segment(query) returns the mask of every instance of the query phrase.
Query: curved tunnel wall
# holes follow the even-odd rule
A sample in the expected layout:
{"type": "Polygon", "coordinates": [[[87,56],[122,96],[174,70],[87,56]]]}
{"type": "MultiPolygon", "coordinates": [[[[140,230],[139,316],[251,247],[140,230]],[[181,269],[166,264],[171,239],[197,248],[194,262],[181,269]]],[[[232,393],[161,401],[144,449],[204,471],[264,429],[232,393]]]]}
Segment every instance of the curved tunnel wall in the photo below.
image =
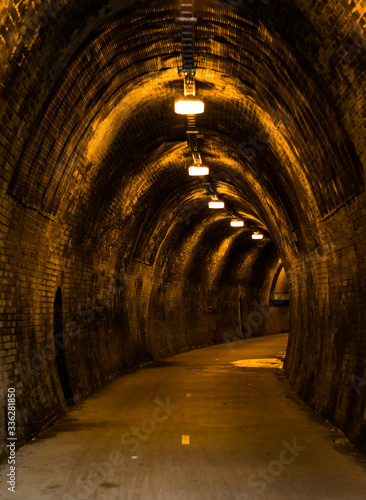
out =
{"type": "Polygon", "coordinates": [[[171,353],[246,336],[278,332],[282,329],[268,304],[272,283],[281,260],[290,284],[290,338],[285,368],[290,381],[305,399],[343,428],[359,446],[365,447],[365,392],[362,383],[366,346],[364,333],[365,313],[363,302],[365,285],[364,108],[363,7],[358,3],[279,2],[275,9],[268,1],[244,2],[237,8],[209,1],[196,2],[196,28],[197,90],[206,102],[206,113],[197,120],[202,135],[202,151],[213,172],[207,182],[189,179],[186,172],[190,156],[186,147],[185,120],[172,113],[174,98],[182,92],[180,28],[174,18],[179,12],[179,2],[117,1],[93,3],[61,0],[41,3],[34,14],[32,2],[9,2],[1,12],[2,73],[1,120],[1,321],[3,393],[10,384],[17,388],[19,438],[24,442],[66,411],[66,403],[57,371],[54,348],[53,305],[58,288],[62,291],[66,363],[75,402],[122,372],[171,353]],[[206,206],[212,184],[225,202],[229,212],[211,213],[206,206]],[[236,233],[228,226],[231,212],[246,220],[246,228],[236,233]],[[267,235],[259,245],[249,238],[254,227],[267,235]]]}

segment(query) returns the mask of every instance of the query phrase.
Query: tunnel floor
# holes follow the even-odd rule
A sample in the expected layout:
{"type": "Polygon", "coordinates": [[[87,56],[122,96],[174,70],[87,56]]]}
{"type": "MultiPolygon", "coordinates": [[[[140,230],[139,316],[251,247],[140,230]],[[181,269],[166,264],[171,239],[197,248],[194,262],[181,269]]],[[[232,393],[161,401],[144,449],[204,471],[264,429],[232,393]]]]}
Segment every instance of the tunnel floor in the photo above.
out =
{"type": "MultiPolygon", "coordinates": [[[[17,483],[15,495],[5,492],[5,498],[35,499],[182,500],[266,500],[335,499],[360,500],[365,498],[366,484],[366,457],[355,449],[338,429],[323,420],[300,401],[287,382],[279,366],[287,344],[287,335],[281,334],[200,349],[173,356],[113,382],[98,393],[84,401],[38,439],[17,451],[17,483]]],[[[6,467],[2,466],[2,488],[5,482],[6,467]]]]}

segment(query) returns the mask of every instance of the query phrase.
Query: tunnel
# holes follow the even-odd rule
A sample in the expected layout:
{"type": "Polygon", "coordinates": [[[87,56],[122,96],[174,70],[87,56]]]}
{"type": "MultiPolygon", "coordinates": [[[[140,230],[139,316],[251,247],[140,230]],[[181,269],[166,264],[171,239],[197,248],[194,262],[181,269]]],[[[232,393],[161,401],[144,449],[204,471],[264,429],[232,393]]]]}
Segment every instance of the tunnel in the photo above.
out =
{"type": "MultiPolygon", "coordinates": [[[[180,353],[289,334],[283,369],[291,388],[312,411],[339,428],[362,453],[366,452],[366,264],[365,133],[366,5],[364,0],[5,0],[0,4],[1,84],[0,107],[0,229],[1,385],[4,406],[9,388],[15,389],[16,403],[17,446],[24,446],[112,381],[180,353]],[[173,110],[177,99],[203,101],[204,113],[180,115],[173,110]],[[208,175],[189,176],[191,165],[209,167],[208,175]],[[209,209],[210,201],[223,201],[224,209],[209,209]],[[231,221],[244,223],[232,228],[231,221]]],[[[6,406],[0,416],[1,434],[0,457],[8,457],[6,406]]]]}

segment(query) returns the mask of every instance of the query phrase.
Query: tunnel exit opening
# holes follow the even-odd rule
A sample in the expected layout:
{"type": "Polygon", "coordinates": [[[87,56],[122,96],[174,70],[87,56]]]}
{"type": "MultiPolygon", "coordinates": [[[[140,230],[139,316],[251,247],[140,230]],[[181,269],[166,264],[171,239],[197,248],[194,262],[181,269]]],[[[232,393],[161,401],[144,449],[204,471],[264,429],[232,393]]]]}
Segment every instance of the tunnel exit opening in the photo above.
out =
{"type": "Polygon", "coordinates": [[[274,276],[270,292],[269,303],[269,307],[271,312],[273,325],[276,333],[289,333],[290,317],[289,281],[288,281],[285,270],[282,263],[278,268],[274,276]]]}
{"type": "Polygon", "coordinates": [[[270,300],[269,307],[290,307],[289,294],[289,289],[288,280],[282,263],[275,274],[272,284],[270,294],[270,300]]]}
{"type": "Polygon", "coordinates": [[[58,288],[54,302],[54,338],[56,358],[56,364],[61,385],[65,399],[68,405],[74,405],[73,395],[68,374],[65,352],[65,342],[63,330],[63,319],[62,296],[61,288],[58,288]]]}

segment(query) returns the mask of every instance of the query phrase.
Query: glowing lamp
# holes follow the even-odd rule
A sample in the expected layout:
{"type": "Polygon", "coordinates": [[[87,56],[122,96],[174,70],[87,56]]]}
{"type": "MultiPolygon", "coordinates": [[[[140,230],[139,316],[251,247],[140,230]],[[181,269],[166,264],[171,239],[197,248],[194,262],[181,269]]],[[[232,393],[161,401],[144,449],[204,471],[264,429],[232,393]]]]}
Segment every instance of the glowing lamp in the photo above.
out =
{"type": "Polygon", "coordinates": [[[263,234],[258,233],[260,232],[254,232],[256,233],[252,234],[252,239],[255,240],[262,240],[263,238],[263,234]]]}
{"type": "Polygon", "coordinates": [[[210,202],[209,203],[209,208],[212,209],[220,209],[225,207],[225,203],[224,202],[216,201],[212,201],[210,202]]]}
{"type": "Polygon", "coordinates": [[[188,170],[190,176],[201,176],[208,175],[209,173],[209,169],[208,167],[198,166],[190,166],[188,170]]]}
{"type": "Polygon", "coordinates": [[[233,222],[232,220],[230,224],[231,226],[232,227],[242,227],[244,226],[244,222],[239,220],[233,220],[233,222]]]}
{"type": "Polygon", "coordinates": [[[188,99],[181,99],[175,102],[175,111],[177,114],[186,115],[191,115],[200,114],[204,112],[204,104],[201,100],[197,99],[192,98],[188,99]]]}

